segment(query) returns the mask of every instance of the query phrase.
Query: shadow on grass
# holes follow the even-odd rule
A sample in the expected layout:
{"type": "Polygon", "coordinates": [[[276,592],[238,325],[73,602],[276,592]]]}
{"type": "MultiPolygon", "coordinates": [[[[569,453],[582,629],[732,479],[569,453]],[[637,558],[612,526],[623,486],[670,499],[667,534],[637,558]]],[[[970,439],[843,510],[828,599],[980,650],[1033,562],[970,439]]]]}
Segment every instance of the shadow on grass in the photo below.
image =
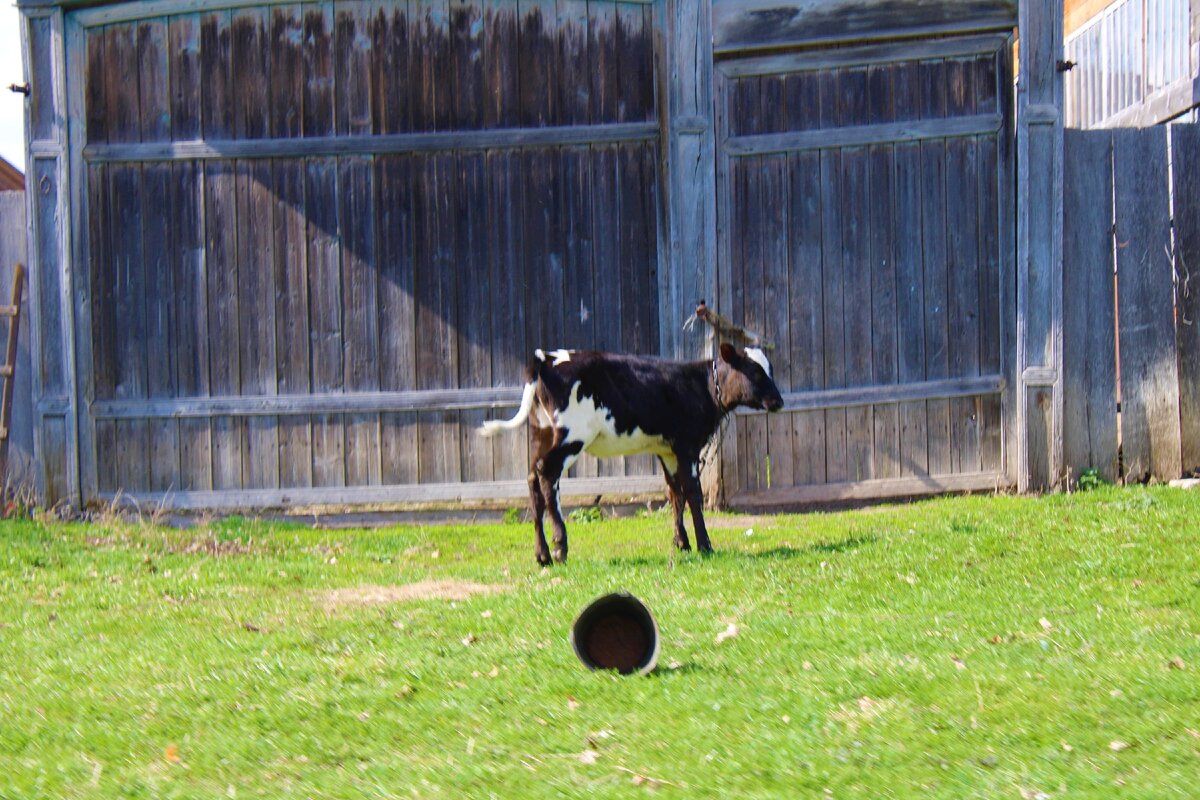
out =
{"type": "Polygon", "coordinates": [[[875,543],[880,537],[873,535],[856,536],[834,541],[823,541],[800,547],[783,545],[761,550],[726,549],[703,555],[693,553],[683,554],[675,553],[659,555],[619,556],[608,559],[607,564],[613,567],[645,567],[684,563],[700,563],[711,561],[719,563],[726,560],[783,560],[810,556],[842,553],[875,543]]]}

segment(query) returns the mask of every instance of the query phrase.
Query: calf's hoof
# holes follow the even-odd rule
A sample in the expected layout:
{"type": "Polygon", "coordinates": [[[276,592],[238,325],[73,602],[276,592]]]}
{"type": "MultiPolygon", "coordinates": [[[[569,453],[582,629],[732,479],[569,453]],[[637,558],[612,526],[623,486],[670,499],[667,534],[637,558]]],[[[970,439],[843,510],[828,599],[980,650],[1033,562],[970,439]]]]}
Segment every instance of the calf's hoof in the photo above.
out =
{"type": "Polygon", "coordinates": [[[556,548],[553,552],[553,557],[554,561],[560,564],[566,563],[567,559],[568,553],[566,548],[556,548]]]}
{"type": "Polygon", "coordinates": [[[698,545],[698,550],[701,555],[706,556],[712,555],[714,551],[711,544],[706,543],[698,545]]]}
{"type": "Polygon", "coordinates": [[[535,551],[536,562],[542,567],[546,567],[552,564],[551,558],[549,553],[544,551],[535,551]]]}
{"type": "Polygon", "coordinates": [[[676,548],[681,551],[689,551],[692,549],[689,540],[677,538],[673,540],[676,548]]]}

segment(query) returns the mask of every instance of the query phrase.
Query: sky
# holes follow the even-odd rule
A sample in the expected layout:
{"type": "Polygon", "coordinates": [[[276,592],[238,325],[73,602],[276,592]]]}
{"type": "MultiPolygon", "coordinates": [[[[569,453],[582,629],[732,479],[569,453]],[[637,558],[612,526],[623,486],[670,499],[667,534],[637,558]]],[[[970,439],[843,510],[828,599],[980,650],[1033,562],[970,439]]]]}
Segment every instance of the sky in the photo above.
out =
{"type": "Polygon", "coordinates": [[[19,30],[19,13],[10,0],[0,0],[0,155],[24,172],[25,160],[24,133],[24,99],[22,95],[10,92],[7,88],[12,83],[24,83],[19,30]]]}

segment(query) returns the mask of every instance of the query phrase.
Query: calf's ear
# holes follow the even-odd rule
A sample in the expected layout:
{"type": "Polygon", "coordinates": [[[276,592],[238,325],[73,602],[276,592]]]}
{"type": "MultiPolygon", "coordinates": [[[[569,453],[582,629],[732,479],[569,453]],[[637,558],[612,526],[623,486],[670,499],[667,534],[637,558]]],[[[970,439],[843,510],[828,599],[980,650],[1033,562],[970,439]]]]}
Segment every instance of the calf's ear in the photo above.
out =
{"type": "Polygon", "coordinates": [[[736,351],[733,345],[727,342],[725,342],[720,344],[720,358],[727,363],[733,363],[736,354],[736,351]]]}

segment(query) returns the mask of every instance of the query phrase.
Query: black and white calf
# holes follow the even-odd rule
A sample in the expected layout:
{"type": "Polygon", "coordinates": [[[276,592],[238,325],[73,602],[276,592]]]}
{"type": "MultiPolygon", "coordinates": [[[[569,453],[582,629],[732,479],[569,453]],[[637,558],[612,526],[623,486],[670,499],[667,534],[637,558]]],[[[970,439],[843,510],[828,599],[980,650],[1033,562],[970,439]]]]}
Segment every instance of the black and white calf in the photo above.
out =
{"type": "Polygon", "coordinates": [[[520,410],[512,420],[486,422],[479,433],[489,437],[529,422],[532,447],[529,493],[536,534],[536,561],[549,565],[552,558],[544,535],[543,516],[548,509],[553,526],[554,558],[562,563],[568,556],[567,533],[558,500],[559,479],[584,451],[598,457],[644,454],[656,454],[663,468],[674,515],[675,545],[682,550],[691,549],[683,522],[683,503],[690,505],[697,548],[704,553],[712,550],[703,519],[699,467],[700,452],[717,429],[723,417],[738,406],[777,411],[784,405],[772,376],[770,363],[762,349],[747,348],[743,353],[723,343],[718,360],[683,363],[589,351],[536,351],[526,370],[526,380],[520,410]]]}

